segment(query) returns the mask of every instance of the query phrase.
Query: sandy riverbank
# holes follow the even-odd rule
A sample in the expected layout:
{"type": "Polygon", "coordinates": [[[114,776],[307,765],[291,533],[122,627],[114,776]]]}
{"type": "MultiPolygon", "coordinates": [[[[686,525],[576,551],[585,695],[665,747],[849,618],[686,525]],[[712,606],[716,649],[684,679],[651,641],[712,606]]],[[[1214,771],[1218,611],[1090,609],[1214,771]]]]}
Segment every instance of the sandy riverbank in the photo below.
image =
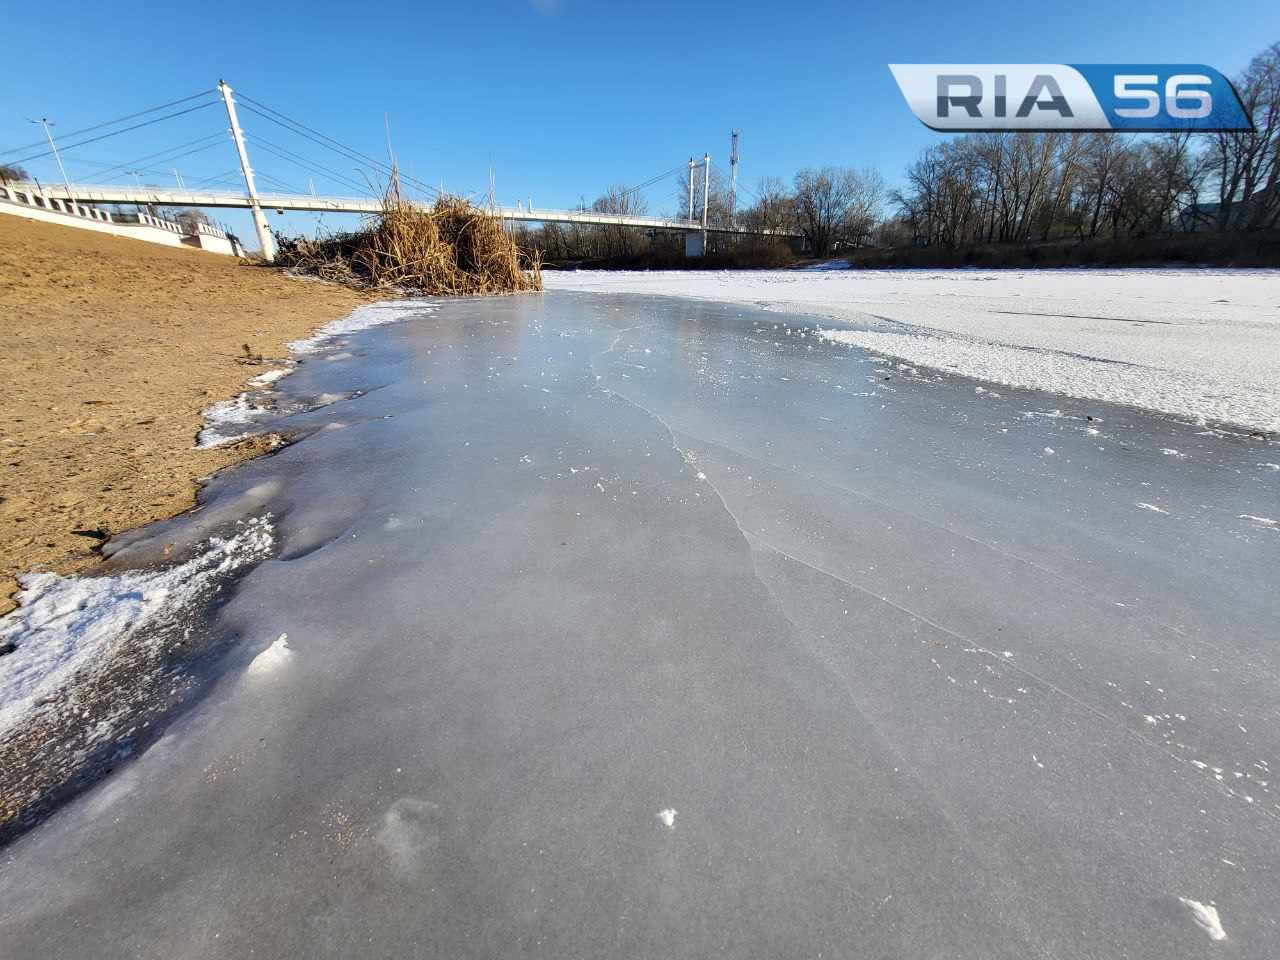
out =
{"type": "Polygon", "coordinates": [[[253,442],[217,449],[192,449],[204,407],[240,392],[248,378],[269,368],[241,363],[244,347],[266,358],[287,356],[286,344],[351,311],[363,299],[351,290],[289,279],[278,272],[200,251],[170,248],[6,216],[0,219],[0,383],[0,614],[12,609],[17,574],[36,564],[64,573],[93,565],[100,538],[192,507],[199,478],[260,451],[253,442]]]}

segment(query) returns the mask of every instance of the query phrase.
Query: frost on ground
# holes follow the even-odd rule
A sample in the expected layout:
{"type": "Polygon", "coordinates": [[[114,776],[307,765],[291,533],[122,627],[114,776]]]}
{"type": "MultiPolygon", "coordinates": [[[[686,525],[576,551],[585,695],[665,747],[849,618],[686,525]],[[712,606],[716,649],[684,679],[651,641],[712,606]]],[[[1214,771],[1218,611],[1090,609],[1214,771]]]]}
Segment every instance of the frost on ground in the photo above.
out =
{"type": "Polygon", "coordinates": [[[648,272],[548,271],[543,279],[548,289],[659,294],[737,303],[855,325],[824,330],[824,338],[921,365],[1002,384],[1136,406],[1180,417],[1280,432],[1280,271],[1210,269],[1072,270],[980,270],[648,272]]]}
{"type": "Polygon", "coordinates": [[[37,707],[52,700],[76,678],[99,667],[115,648],[128,644],[132,653],[146,641],[147,628],[194,602],[223,575],[269,555],[274,537],[269,518],[257,518],[241,522],[230,536],[211,538],[200,554],[185,562],[167,569],[84,577],[39,573],[24,576],[19,608],[0,621],[0,643],[12,643],[13,651],[0,659],[0,737],[37,707]]]}

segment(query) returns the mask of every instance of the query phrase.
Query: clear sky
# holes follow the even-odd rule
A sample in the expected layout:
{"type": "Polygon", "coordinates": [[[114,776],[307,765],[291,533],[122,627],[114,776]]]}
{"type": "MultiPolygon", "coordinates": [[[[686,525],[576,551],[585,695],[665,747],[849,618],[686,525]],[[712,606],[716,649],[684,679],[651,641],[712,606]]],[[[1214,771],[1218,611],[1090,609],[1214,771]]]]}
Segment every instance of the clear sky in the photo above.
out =
{"type": "MultiPolygon", "coordinates": [[[[219,77],[254,99],[379,159],[386,157],[385,113],[401,166],[422,180],[462,191],[485,189],[491,166],[500,203],[532,198],[538,207],[570,207],[616,183],[637,184],[706,152],[726,168],[731,129],[742,130],[740,178],[749,187],[762,175],[790,176],[803,165],[877,166],[891,183],[922,147],[943,138],[914,119],[886,68],[890,62],[1204,62],[1231,76],[1280,34],[1280,3],[1249,0],[1224,2],[913,3],[627,2],[620,0],[481,0],[463,3],[149,3],[106,5],[68,0],[6,32],[0,75],[0,150],[28,144],[42,134],[24,118],[48,116],[59,135],[214,87],[219,77]]],[[[141,162],[141,181],[172,186],[174,165],[188,183],[209,177],[235,184],[236,157],[228,140],[201,144],[198,138],[226,130],[225,115],[213,107],[65,152],[69,176],[79,182],[102,182],[94,173],[191,142],[196,153],[141,162]]],[[[268,151],[282,149],[359,181],[351,163],[250,113],[241,116],[254,166],[270,179],[260,189],[298,188],[351,196],[352,188],[268,151]]],[[[675,178],[665,178],[646,194],[653,212],[674,209],[675,178]]],[[[47,157],[23,164],[43,181],[58,178],[47,157]]],[[[306,217],[272,215],[273,224],[306,228],[306,217]]],[[[243,214],[222,213],[243,236],[252,236],[243,214]]],[[[131,183],[132,174],[116,170],[106,180],[131,183]]]]}

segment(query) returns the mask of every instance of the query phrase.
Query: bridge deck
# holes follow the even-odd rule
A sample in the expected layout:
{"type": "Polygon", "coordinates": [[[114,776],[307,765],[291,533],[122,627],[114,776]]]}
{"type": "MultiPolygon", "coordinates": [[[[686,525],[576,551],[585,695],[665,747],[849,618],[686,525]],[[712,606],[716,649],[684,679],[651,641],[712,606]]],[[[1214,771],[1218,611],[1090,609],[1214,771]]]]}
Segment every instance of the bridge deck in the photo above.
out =
{"type": "MultiPolygon", "coordinates": [[[[177,207],[222,208],[251,208],[251,201],[243,194],[221,191],[184,191],[150,188],[140,189],[122,186],[89,186],[73,185],[69,198],[84,203],[120,204],[138,204],[177,207]]],[[[702,229],[700,222],[679,218],[621,215],[581,210],[531,209],[522,207],[496,206],[494,212],[506,221],[570,223],[621,226],[667,230],[694,231],[702,229]]],[[[376,198],[352,198],[275,194],[259,194],[259,202],[263,208],[321,213],[342,213],[371,214],[381,211],[382,201],[376,198]]],[[[797,233],[775,230],[748,231],[743,228],[709,225],[708,232],[735,234],[760,233],[785,237],[799,237],[797,233]]],[[[62,197],[67,195],[67,188],[44,185],[44,194],[62,197]]]]}

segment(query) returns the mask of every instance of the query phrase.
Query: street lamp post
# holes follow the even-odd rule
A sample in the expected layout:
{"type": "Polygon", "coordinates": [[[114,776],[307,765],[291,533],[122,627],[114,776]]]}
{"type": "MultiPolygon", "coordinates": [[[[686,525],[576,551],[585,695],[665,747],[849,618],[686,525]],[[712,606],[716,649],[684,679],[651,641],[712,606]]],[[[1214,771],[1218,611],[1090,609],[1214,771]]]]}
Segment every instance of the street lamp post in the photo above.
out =
{"type": "Polygon", "coordinates": [[[55,125],[46,118],[34,119],[28,118],[29,122],[42,125],[43,128],[62,176],[67,193],[67,199],[68,203],[74,203],[72,196],[72,192],[70,183],[51,134],[51,126],[55,125]]]}

